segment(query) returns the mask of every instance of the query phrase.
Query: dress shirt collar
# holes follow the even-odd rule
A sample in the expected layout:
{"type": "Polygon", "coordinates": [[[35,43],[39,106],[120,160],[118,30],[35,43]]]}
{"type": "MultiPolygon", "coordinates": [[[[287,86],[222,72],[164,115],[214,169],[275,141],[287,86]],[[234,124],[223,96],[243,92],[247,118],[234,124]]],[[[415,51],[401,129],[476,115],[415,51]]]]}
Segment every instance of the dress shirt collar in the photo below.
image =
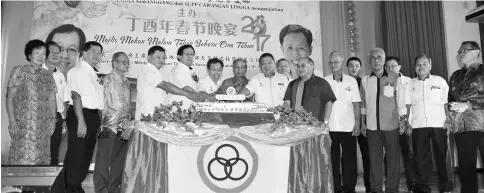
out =
{"type": "MultiPolygon", "coordinates": [[[[384,70],[382,76],[383,77],[384,76],[388,77],[388,74],[386,70],[384,70]]],[[[372,74],[371,72],[370,77],[373,76],[377,77],[376,76],[376,75],[372,70],[372,74]]]]}
{"type": "Polygon", "coordinates": [[[331,75],[332,79],[338,82],[339,81],[339,82],[343,82],[343,78],[344,74],[341,72],[342,73],[341,76],[340,80],[337,80],[336,80],[334,75],[332,72],[331,75]]]}
{"type": "Polygon", "coordinates": [[[180,62],[179,61],[177,65],[181,67],[179,68],[181,68],[187,71],[188,73],[189,71],[191,75],[192,74],[192,70],[193,68],[192,67],[188,67],[188,66],[180,62]]]}
{"type": "Polygon", "coordinates": [[[431,79],[432,75],[430,73],[427,77],[422,80],[418,77],[420,76],[417,76],[417,79],[420,81],[425,81],[427,79],[431,79]]]}
{"type": "Polygon", "coordinates": [[[313,77],[316,77],[314,73],[313,73],[309,79],[305,81],[302,81],[302,79],[303,78],[299,77],[296,79],[298,82],[307,82],[313,79],[315,78],[313,77]]]}
{"type": "MultiPolygon", "coordinates": [[[[44,64],[46,63],[42,64],[42,68],[47,69],[45,70],[49,70],[46,64],[44,64]]],[[[54,68],[53,72],[57,72],[58,70],[56,66],[54,66],[54,68]]]]}

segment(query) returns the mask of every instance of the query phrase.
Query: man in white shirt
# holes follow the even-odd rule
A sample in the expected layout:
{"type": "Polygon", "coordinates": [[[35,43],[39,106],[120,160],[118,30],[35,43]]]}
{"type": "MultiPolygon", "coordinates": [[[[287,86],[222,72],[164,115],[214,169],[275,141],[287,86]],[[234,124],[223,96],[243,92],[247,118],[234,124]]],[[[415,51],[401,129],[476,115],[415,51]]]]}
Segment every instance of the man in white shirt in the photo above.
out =
{"type": "Polygon", "coordinates": [[[183,90],[171,83],[163,81],[162,73],[160,70],[165,64],[166,56],[166,52],[164,48],[160,46],[152,46],[148,51],[148,63],[143,66],[141,73],[137,80],[137,94],[136,105],[135,120],[140,120],[142,115],[146,116],[153,113],[156,106],[158,106],[161,104],[166,104],[166,95],[165,91],[172,94],[186,96],[192,100],[199,101],[199,97],[197,93],[192,91],[183,90]]]}
{"type": "Polygon", "coordinates": [[[261,72],[254,76],[240,93],[245,95],[248,97],[255,95],[255,101],[258,103],[262,103],[272,107],[280,105],[283,105],[284,101],[283,100],[289,82],[288,78],[284,75],[275,72],[275,61],[273,55],[269,53],[265,53],[260,56],[259,65],[261,72]]]}
{"type": "Polygon", "coordinates": [[[224,65],[222,61],[217,58],[213,58],[207,61],[207,71],[208,75],[207,77],[200,80],[197,85],[197,89],[199,92],[203,92],[207,94],[211,94],[217,91],[217,89],[221,86],[223,81],[221,77],[223,70],[224,65]]]}
{"type": "Polygon", "coordinates": [[[410,119],[411,128],[407,128],[413,139],[415,158],[415,163],[418,178],[415,191],[426,193],[430,193],[431,191],[429,184],[433,172],[432,161],[432,157],[430,143],[432,140],[435,159],[438,168],[439,184],[438,188],[440,192],[451,192],[453,188],[452,180],[448,178],[448,174],[446,158],[448,146],[447,145],[447,134],[445,129],[451,129],[444,126],[450,126],[451,121],[448,109],[448,95],[449,87],[446,82],[442,77],[430,74],[431,67],[431,58],[424,54],[419,56],[415,59],[416,65],[416,72],[418,77],[412,79],[407,90],[410,96],[411,110],[412,115],[410,119]]]}
{"type": "Polygon", "coordinates": [[[71,92],[72,97],[69,101],[70,106],[67,112],[67,116],[66,123],[68,131],[68,148],[63,169],[54,182],[52,192],[83,192],[81,184],[85,179],[91,162],[97,137],[97,132],[101,125],[101,111],[104,107],[103,87],[102,82],[95,66],[100,62],[103,50],[102,45],[94,41],[84,43],[82,55],[83,59],[68,72],[67,77],[67,83],[68,87],[71,92]]]}
{"type": "MultiPolygon", "coordinates": [[[[409,107],[410,103],[408,99],[407,90],[411,78],[403,75],[400,71],[401,67],[400,60],[398,57],[392,56],[386,57],[385,66],[386,71],[391,71],[398,75],[397,85],[397,100],[399,100],[398,104],[405,105],[403,106],[399,106],[399,111],[403,114],[410,115],[409,107]]],[[[399,143],[401,151],[401,155],[403,160],[403,164],[405,169],[406,183],[408,191],[412,191],[415,185],[416,179],[416,172],[414,166],[414,158],[412,148],[412,140],[411,136],[407,135],[399,135],[399,143]]],[[[408,119],[408,116],[404,117],[408,119]]]]}
{"type": "MultiPolygon", "coordinates": [[[[176,66],[172,70],[170,75],[169,82],[178,87],[184,90],[189,91],[193,93],[198,93],[197,88],[197,83],[199,82],[199,78],[196,74],[192,66],[194,61],[195,51],[192,45],[183,45],[178,49],[177,54],[177,58],[178,62],[176,66]]],[[[187,110],[194,101],[191,99],[184,96],[168,94],[168,102],[171,103],[174,101],[177,102],[183,102],[182,108],[187,110]]]]}
{"type": "Polygon", "coordinates": [[[357,82],[353,77],[343,74],[343,67],[344,57],[342,53],[334,51],[330,55],[329,66],[333,74],[327,76],[324,78],[330,85],[337,99],[333,104],[329,123],[331,142],[331,155],[333,172],[334,192],[354,192],[357,181],[357,141],[356,136],[358,136],[360,132],[360,104],[361,100],[357,82]],[[340,168],[341,161],[345,162],[344,163],[343,175],[341,175],[340,168]]]}
{"type": "Polygon", "coordinates": [[[51,165],[59,165],[59,150],[62,138],[62,134],[66,132],[66,128],[65,121],[68,101],[70,96],[69,91],[66,87],[67,87],[66,80],[62,72],[57,68],[60,64],[60,46],[55,43],[56,42],[51,41],[46,43],[48,49],[47,53],[47,57],[43,68],[48,70],[52,72],[56,85],[58,92],[54,95],[56,96],[57,110],[57,117],[56,126],[54,132],[51,137],[50,152],[51,150],[51,165]]]}

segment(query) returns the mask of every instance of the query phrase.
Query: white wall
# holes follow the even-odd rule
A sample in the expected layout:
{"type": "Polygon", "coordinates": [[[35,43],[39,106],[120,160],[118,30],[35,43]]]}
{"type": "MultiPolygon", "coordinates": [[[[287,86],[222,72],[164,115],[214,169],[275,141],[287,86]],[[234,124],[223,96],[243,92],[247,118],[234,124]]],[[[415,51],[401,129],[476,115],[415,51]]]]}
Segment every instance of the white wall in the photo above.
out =
{"type": "Polygon", "coordinates": [[[465,21],[465,17],[468,12],[476,7],[475,1],[443,1],[443,8],[444,24],[446,44],[447,51],[448,73],[449,79],[453,72],[459,69],[456,59],[457,52],[460,46],[463,41],[476,41],[480,43],[480,36],[479,27],[477,23],[468,23],[465,21]]]}

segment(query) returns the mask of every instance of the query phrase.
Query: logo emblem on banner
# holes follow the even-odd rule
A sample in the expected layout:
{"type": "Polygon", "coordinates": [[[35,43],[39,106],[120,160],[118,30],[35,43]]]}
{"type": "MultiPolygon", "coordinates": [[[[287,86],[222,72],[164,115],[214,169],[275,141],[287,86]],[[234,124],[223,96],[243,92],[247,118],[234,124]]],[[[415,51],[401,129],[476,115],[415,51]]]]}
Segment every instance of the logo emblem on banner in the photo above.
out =
{"type": "Polygon", "coordinates": [[[227,179],[238,181],[244,178],[247,174],[249,168],[247,162],[243,159],[239,157],[239,153],[237,149],[232,145],[228,144],[224,144],[220,146],[219,146],[215,152],[215,157],[211,159],[209,163],[208,164],[208,172],[210,176],[214,179],[218,181],[223,181],[227,179]],[[224,158],[219,156],[219,152],[223,147],[227,147],[231,148],[235,153],[237,155],[233,158],[228,158],[230,159],[224,158]],[[218,163],[223,166],[224,170],[225,176],[221,177],[216,177],[212,172],[212,166],[216,163],[218,163]],[[239,177],[233,177],[232,174],[233,168],[239,166],[244,167],[244,171],[242,175],[239,177]]]}
{"type": "Polygon", "coordinates": [[[235,138],[226,139],[232,143],[215,144],[204,146],[200,149],[197,158],[197,162],[198,172],[204,184],[214,192],[241,192],[251,185],[254,180],[257,173],[259,163],[258,162],[258,156],[253,147],[248,142],[235,138]]]}

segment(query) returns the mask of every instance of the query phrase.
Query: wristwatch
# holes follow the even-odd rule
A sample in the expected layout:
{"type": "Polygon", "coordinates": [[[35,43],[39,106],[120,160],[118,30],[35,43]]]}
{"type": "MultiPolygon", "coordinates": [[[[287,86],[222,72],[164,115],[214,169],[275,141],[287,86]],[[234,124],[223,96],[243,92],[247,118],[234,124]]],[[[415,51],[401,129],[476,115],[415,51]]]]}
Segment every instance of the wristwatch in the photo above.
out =
{"type": "Polygon", "coordinates": [[[407,116],[401,116],[400,119],[400,121],[406,121],[404,122],[408,121],[408,120],[407,116]]]}
{"type": "Polygon", "coordinates": [[[326,120],[323,122],[327,128],[329,125],[329,121],[326,120]]]}

